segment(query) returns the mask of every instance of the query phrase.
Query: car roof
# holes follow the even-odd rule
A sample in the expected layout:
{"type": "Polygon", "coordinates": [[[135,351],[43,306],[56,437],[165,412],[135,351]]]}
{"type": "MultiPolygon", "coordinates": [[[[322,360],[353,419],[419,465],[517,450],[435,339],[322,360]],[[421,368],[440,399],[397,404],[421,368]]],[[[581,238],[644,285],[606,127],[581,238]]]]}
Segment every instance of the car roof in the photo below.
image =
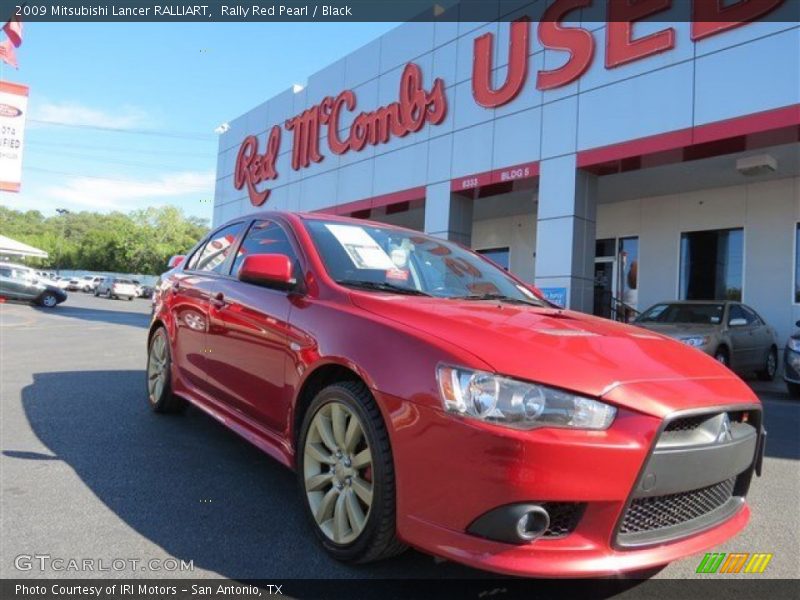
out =
{"type": "Polygon", "coordinates": [[[280,218],[290,222],[295,219],[306,220],[320,220],[336,222],[360,226],[370,226],[394,229],[420,235],[429,235],[420,231],[392,224],[369,220],[321,212],[277,211],[261,211],[248,214],[243,218],[242,216],[233,218],[221,224],[211,231],[217,231],[234,223],[248,220],[259,219],[273,219],[280,218]]]}

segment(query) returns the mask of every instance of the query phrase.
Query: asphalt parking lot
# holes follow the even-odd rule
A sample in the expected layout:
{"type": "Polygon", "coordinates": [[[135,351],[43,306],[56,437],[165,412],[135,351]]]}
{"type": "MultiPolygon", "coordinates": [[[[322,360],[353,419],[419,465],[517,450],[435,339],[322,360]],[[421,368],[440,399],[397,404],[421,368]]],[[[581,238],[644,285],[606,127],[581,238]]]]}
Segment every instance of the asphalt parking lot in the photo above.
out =
{"type": "MultiPolygon", "coordinates": [[[[2,529],[0,533],[0,577],[125,577],[328,578],[477,577],[482,573],[411,551],[383,563],[347,567],[329,558],[317,545],[301,511],[293,474],[194,408],[179,416],[159,416],[150,412],[145,399],[145,337],[149,320],[149,300],[114,301],[73,292],[66,303],[52,310],[11,303],[0,304],[1,424],[2,444],[0,462],[2,529]],[[194,571],[165,573],[130,569],[111,573],[74,573],[15,569],[15,556],[38,553],[55,557],[164,559],[169,557],[193,561],[194,571]]],[[[718,549],[724,552],[769,552],[775,555],[762,577],[800,578],[800,523],[797,504],[800,497],[800,403],[790,401],[780,383],[756,388],[766,407],[766,421],[769,434],[764,476],[753,484],[749,499],[754,516],[745,532],[718,549]]],[[[653,576],[657,578],[693,578],[700,556],[673,563],[653,576]]]]}

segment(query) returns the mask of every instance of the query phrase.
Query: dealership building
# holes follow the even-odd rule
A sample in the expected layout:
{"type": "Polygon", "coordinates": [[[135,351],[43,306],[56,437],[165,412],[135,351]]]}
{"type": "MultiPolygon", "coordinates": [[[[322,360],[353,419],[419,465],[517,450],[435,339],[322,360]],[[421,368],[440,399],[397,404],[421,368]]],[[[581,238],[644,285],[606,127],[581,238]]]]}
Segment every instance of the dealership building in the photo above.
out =
{"type": "Polygon", "coordinates": [[[309,77],[306,86],[294,86],[232,121],[220,138],[213,225],[253,212],[272,209],[348,215],[401,225],[467,244],[541,289],[557,303],[603,316],[622,317],[661,301],[675,299],[742,299],[776,329],[783,344],[800,315],[800,22],[780,18],[781,7],[741,25],[728,22],[662,22],[656,14],[632,24],[594,18],[589,9],[553,16],[562,22],[526,20],[524,7],[493,22],[407,22],[309,77]]]}

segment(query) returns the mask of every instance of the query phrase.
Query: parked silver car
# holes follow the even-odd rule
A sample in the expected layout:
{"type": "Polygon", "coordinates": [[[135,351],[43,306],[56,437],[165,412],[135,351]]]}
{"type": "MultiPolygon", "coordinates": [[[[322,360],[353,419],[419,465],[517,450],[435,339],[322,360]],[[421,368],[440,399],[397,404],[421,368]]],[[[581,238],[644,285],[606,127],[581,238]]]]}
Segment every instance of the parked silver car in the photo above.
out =
{"type": "Polygon", "coordinates": [[[777,333],[749,306],[733,301],[675,301],[659,303],[649,308],[636,318],[633,324],[674,338],[707,353],[739,374],[756,373],[761,380],[774,380],[778,362],[777,333]]]}
{"type": "Polygon", "coordinates": [[[136,287],[132,280],[124,278],[114,277],[106,277],[100,283],[94,291],[94,296],[105,296],[109,298],[125,298],[130,301],[134,299],[137,295],[136,287]]]}

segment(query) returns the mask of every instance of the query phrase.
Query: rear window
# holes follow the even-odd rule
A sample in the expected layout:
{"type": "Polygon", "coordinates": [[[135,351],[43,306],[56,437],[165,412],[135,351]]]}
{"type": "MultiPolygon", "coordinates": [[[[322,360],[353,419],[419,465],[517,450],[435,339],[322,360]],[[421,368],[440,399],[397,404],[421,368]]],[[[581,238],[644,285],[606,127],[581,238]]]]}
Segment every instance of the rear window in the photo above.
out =
{"type": "Polygon", "coordinates": [[[119,284],[132,284],[132,281],[128,279],[116,279],[115,278],[114,283],[119,284]]]}

